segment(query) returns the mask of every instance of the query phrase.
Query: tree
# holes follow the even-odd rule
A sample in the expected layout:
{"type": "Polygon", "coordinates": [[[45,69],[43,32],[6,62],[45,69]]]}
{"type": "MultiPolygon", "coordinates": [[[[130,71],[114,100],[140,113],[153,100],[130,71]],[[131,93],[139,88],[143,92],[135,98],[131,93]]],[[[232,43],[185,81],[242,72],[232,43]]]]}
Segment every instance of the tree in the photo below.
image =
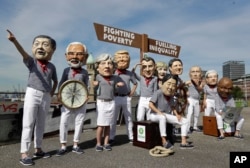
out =
{"type": "Polygon", "coordinates": [[[240,87],[236,86],[234,87],[233,87],[232,91],[232,95],[234,98],[235,99],[243,99],[244,98],[244,94],[240,87]]]}

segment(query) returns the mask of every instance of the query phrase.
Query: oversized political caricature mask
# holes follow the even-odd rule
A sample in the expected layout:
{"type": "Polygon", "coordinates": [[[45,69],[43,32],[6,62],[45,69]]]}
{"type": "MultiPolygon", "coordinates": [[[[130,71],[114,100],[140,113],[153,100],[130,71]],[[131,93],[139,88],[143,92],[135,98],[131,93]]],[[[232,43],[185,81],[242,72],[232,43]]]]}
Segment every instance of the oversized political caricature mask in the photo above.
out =
{"type": "Polygon", "coordinates": [[[40,35],[36,37],[35,37],[33,41],[32,50],[33,56],[38,60],[42,60],[47,61],[51,60],[53,54],[56,49],[56,41],[50,37],[45,35],[40,35]]]}
{"type": "Polygon", "coordinates": [[[217,90],[219,95],[223,98],[227,98],[232,94],[233,84],[233,83],[231,79],[227,77],[224,77],[220,79],[217,85],[217,90]]]}
{"type": "Polygon", "coordinates": [[[113,73],[114,67],[114,63],[111,55],[109,54],[104,53],[102,54],[96,59],[95,66],[100,75],[105,76],[103,77],[108,77],[112,75],[113,73]]]}
{"type": "Polygon", "coordinates": [[[158,79],[162,80],[165,75],[166,75],[168,68],[167,64],[163,62],[157,62],[156,65],[156,75],[158,78],[158,79]]]}
{"type": "Polygon", "coordinates": [[[73,42],[69,44],[66,49],[66,53],[65,53],[67,61],[70,67],[75,68],[79,68],[84,65],[85,65],[88,57],[88,53],[87,49],[85,45],[79,42],[73,42]]]}
{"type": "Polygon", "coordinates": [[[172,74],[167,74],[163,77],[162,81],[162,85],[161,88],[160,88],[164,95],[167,96],[173,96],[175,94],[177,86],[177,80],[178,82],[177,76],[171,75],[172,74]]]}
{"type": "Polygon", "coordinates": [[[121,70],[125,70],[125,69],[129,68],[130,61],[130,57],[128,51],[124,50],[120,50],[116,52],[114,56],[114,62],[116,63],[117,69],[121,70]]]}
{"type": "Polygon", "coordinates": [[[181,60],[177,58],[174,58],[170,60],[168,65],[169,69],[169,72],[173,75],[181,75],[183,72],[183,64],[181,60]]]}
{"type": "Polygon", "coordinates": [[[201,81],[202,75],[202,71],[200,67],[198,66],[194,66],[190,68],[190,70],[189,75],[192,82],[195,82],[196,86],[197,84],[198,86],[201,81]]]}
{"type": "Polygon", "coordinates": [[[149,57],[146,57],[142,59],[141,64],[141,69],[142,75],[146,78],[150,78],[154,75],[155,71],[155,62],[153,58],[149,57]]]}
{"type": "Polygon", "coordinates": [[[218,73],[214,70],[210,70],[206,72],[205,76],[206,84],[210,86],[216,86],[218,81],[218,73]]]}

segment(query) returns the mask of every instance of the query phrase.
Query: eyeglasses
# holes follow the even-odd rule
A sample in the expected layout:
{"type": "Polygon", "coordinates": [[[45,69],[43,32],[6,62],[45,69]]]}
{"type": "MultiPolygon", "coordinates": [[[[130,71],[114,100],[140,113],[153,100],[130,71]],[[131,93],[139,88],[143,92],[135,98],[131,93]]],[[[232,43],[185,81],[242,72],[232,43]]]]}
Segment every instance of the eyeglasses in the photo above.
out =
{"type": "Polygon", "coordinates": [[[79,56],[83,56],[88,55],[86,53],[82,52],[68,52],[67,55],[72,56],[74,55],[79,56]]]}

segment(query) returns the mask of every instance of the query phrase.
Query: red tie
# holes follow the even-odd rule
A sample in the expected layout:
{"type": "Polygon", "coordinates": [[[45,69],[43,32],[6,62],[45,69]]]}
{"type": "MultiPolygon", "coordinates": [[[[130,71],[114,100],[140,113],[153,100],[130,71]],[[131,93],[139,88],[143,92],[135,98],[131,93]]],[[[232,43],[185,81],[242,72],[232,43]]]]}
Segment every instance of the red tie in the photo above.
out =
{"type": "Polygon", "coordinates": [[[169,102],[170,101],[170,97],[168,96],[164,96],[167,101],[169,102]]]}
{"type": "Polygon", "coordinates": [[[122,74],[126,74],[126,68],[125,70],[121,69],[117,69],[116,71],[118,74],[118,75],[122,74]]]}
{"type": "Polygon", "coordinates": [[[150,78],[145,78],[146,85],[147,87],[152,79],[151,76],[150,78]]]}
{"type": "Polygon", "coordinates": [[[104,79],[110,84],[112,84],[110,82],[110,78],[112,77],[108,76],[103,76],[104,79]]]}
{"type": "Polygon", "coordinates": [[[47,60],[37,60],[37,61],[41,68],[43,72],[46,72],[47,70],[47,66],[45,66],[49,63],[48,62],[47,60]]]}
{"type": "Polygon", "coordinates": [[[221,97],[224,102],[228,101],[228,97],[224,98],[226,97],[221,97]]]}
{"type": "Polygon", "coordinates": [[[75,75],[80,73],[82,69],[80,68],[77,69],[73,68],[72,67],[73,73],[72,74],[74,78],[75,76],[75,75]]]}

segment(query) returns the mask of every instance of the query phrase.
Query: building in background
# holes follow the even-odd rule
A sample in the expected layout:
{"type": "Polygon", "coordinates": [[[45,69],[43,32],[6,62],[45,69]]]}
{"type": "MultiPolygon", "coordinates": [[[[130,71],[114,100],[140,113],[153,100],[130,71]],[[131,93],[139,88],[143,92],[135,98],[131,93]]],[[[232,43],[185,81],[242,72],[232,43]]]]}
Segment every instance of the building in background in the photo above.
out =
{"type": "Polygon", "coordinates": [[[89,100],[87,101],[95,101],[96,99],[96,90],[94,89],[93,82],[95,79],[96,75],[95,64],[94,66],[95,62],[95,61],[92,54],[90,53],[87,60],[87,69],[89,76],[89,100]]]}
{"type": "Polygon", "coordinates": [[[240,77],[233,80],[234,87],[235,86],[236,86],[240,87],[244,94],[245,100],[247,101],[250,97],[250,74],[245,74],[247,75],[244,75],[240,77]]]}
{"type": "Polygon", "coordinates": [[[244,61],[228,61],[223,63],[223,77],[227,77],[233,80],[234,79],[241,78],[244,74],[245,76],[245,65],[244,61]]]}

